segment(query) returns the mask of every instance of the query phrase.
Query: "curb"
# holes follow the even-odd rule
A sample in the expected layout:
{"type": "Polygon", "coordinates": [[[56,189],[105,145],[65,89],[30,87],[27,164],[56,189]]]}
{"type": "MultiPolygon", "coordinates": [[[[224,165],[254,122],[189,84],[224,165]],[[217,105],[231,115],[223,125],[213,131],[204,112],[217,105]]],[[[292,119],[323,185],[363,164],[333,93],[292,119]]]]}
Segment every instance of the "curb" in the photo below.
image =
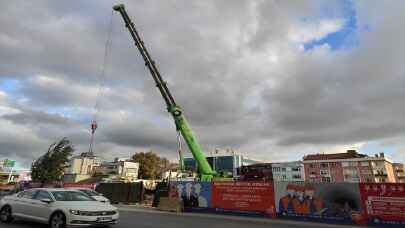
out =
{"type": "Polygon", "coordinates": [[[249,217],[228,215],[214,214],[193,212],[191,213],[173,212],[163,211],[153,208],[145,208],[131,207],[119,205],[115,205],[119,211],[130,212],[134,212],[151,213],[164,215],[183,216],[190,217],[209,218],[224,219],[234,221],[246,221],[263,223],[272,224],[284,224],[297,225],[311,227],[339,228],[359,228],[359,226],[345,225],[329,224],[325,223],[321,223],[302,221],[297,221],[277,219],[255,218],[249,217]]]}

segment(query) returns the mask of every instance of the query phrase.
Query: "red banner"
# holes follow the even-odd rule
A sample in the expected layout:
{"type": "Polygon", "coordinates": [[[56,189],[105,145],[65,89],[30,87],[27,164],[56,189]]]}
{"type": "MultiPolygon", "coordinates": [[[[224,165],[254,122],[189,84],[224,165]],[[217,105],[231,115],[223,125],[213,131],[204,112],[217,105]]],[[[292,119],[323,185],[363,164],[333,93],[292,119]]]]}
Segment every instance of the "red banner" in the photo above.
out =
{"type": "Polygon", "coordinates": [[[72,183],[64,183],[63,187],[66,188],[87,188],[92,189],[94,190],[96,186],[96,184],[88,184],[72,183]]]}
{"type": "Polygon", "coordinates": [[[275,208],[274,197],[273,182],[212,182],[212,207],[215,208],[240,211],[250,211],[261,212],[272,216],[276,214],[275,208]]]}
{"type": "Polygon", "coordinates": [[[405,183],[380,183],[378,184],[360,184],[361,197],[362,201],[362,205],[364,209],[364,213],[374,222],[387,223],[383,221],[405,221],[405,183]]]}

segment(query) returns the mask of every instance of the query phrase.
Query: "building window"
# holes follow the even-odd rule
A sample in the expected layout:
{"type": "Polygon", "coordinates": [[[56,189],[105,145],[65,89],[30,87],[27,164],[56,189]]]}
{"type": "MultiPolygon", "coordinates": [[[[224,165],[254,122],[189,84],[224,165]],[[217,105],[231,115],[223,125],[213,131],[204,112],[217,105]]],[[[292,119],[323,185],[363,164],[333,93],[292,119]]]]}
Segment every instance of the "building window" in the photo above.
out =
{"type": "Polygon", "coordinates": [[[350,166],[358,166],[358,162],[350,162],[350,166]]]}
{"type": "Polygon", "coordinates": [[[348,167],[349,166],[349,162],[342,162],[342,167],[348,167]]]}
{"type": "Polygon", "coordinates": [[[370,170],[366,169],[360,171],[362,172],[360,173],[364,174],[368,174],[368,175],[372,174],[370,170]]]}
{"type": "Polygon", "coordinates": [[[365,161],[361,162],[361,166],[369,166],[369,162],[363,162],[365,161]]]}
{"type": "Polygon", "coordinates": [[[286,172],[286,168],[282,168],[282,170],[281,168],[282,172],[286,172]]]}
{"type": "Polygon", "coordinates": [[[328,163],[321,163],[320,167],[321,165],[321,168],[328,168],[328,166],[329,168],[328,163]]]}
{"type": "Polygon", "coordinates": [[[315,168],[315,164],[309,164],[310,169],[311,168],[315,168]]]}
{"type": "Polygon", "coordinates": [[[322,182],[330,183],[331,182],[331,178],[329,177],[322,177],[322,182]]]}
{"type": "Polygon", "coordinates": [[[323,175],[329,175],[329,171],[327,170],[320,170],[320,174],[323,175]]]}

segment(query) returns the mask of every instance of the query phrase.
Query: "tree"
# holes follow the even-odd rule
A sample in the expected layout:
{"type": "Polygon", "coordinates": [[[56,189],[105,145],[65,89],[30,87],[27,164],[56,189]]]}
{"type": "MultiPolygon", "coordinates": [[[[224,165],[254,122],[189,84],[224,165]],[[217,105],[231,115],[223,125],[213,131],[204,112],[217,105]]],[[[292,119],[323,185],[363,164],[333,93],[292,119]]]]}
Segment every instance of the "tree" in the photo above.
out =
{"type": "Polygon", "coordinates": [[[64,169],[68,166],[65,165],[69,162],[69,157],[73,154],[74,149],[70,142],[67,138],[62,138],[59,142],[55,142],[50,145],[47,152],[42,156],[33,162],[31,169],[31,174],[33,181],[44,183],[47,183],[61,180],[64,173],[64,169]]]}
{"type": "Polygon", "coordinates": [[[155,153],[151,151],[149,152],[139,152],[133,155],[131,161],[139,163],[139,172],[138,177],[141,179],[154,179],[159,178],[162,174],[164,172],[170,169],[171,165],[169,160],[163,157],[160,157],[155,153]]]}

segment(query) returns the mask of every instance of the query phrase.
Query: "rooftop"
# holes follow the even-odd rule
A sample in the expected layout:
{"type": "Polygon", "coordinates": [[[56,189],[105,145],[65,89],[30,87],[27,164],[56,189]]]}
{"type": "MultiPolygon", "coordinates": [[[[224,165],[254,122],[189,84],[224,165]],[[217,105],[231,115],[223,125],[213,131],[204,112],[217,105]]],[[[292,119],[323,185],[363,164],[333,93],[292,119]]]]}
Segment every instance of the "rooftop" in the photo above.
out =
{"type": "Polygon", "coordinates": [[[345,153],[341,153],[327,154],[312,154],[304,156],[303,159],[304,161],[313,160],[329,160],[342,159],[361,158],[368,157],[368,155],[358,153],[357,151],[353,150],[349,150],[345,153]]]}

